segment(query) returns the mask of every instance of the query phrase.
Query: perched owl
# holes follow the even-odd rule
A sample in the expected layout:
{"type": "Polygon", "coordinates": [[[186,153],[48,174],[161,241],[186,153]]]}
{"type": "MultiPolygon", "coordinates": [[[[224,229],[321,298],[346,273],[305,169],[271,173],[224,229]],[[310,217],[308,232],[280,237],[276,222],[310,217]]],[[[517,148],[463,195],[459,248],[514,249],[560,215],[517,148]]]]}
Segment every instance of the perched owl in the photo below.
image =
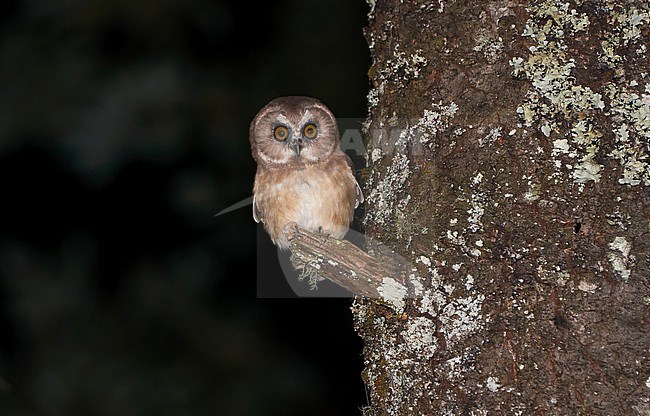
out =
{"type": "Polygon", "coordinates": [[[302,228],[313,231],[320,231],[338,239],[343,238],[353,219],[354,210],[363,199],[361,190],[353,174],[351,159],[341,150],[338,127],[335,117],[325,105],[314,98],[298,96],[276,98],[262,108],[253,120],[249,132],[253,156],[258,164],[253,193],[253,216],[256,222],[262,221],[273,242],[282,249],[288,249],[287,226],[293,223],[302,228]]]}

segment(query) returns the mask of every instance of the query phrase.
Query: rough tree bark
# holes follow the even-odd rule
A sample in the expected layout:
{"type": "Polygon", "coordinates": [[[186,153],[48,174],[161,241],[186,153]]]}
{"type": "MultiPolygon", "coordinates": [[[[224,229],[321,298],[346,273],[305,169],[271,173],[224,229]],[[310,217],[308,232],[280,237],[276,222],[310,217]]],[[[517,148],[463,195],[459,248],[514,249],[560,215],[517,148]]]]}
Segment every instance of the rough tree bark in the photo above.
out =
{"type": "Polygon", "coordinates": [[[373,0],[366,35],[373,59],[367,128],[368,167],[364,174],[366,202],[365,233],[409,260],[414,293],[397,311],[373,300],[358,298],[353,305],[357,330],[364,340],[365,380],[372,400],[365,415],[650,415],[650,179],[648,43],[650,17],[647,0],[522,2],[509,0],[427,1],[373,0]]]}

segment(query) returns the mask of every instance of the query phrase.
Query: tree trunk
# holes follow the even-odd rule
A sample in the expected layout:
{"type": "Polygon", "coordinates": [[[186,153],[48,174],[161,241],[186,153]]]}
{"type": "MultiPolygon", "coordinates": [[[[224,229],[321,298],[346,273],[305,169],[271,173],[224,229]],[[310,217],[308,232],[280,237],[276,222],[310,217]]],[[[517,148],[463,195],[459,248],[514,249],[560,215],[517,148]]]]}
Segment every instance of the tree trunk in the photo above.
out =
{"type": "Polygon", "coordinates": [[[422,282],[416,297],[407,299],[401,311],[371,300],[358,298],[353,305],[357,330],[364,340],[365,378],[371,400],[365,415],[650,415],[650,78],[648,74],[649,13],[647,1],[541,1],[527,4],[509,0],[428,1],[372,0],[366,35],[373,59],[367,128],[368,167],[364,173],[366,201],[365,232],[411,262],[410,275],[422,282]]]}

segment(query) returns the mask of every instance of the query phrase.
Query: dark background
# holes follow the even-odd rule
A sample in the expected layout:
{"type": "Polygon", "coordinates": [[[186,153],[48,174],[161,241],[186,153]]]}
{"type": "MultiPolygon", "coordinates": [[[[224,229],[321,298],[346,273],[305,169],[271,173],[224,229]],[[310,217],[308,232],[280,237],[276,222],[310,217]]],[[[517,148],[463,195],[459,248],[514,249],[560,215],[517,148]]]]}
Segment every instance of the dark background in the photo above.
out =
{"type": "Polygon", "coordinates": [[[249,207],[215,218],[214,213],[249,196],[255,171],[248,140],[248,126],[255,113],[272,98],[283,95],[309,95],[322,99],[338,117],[364,117],[369,56],[362,34],[368,6],[360,0],[302,0],[265,2],[188,0],[31,0],[3,0],[0,7],[0,168],[0,415],[358,415],[365,402],[360,339],[354,334],[349,299],[263,299],[256,296],[256,253],[258,235],[249,207]]]}

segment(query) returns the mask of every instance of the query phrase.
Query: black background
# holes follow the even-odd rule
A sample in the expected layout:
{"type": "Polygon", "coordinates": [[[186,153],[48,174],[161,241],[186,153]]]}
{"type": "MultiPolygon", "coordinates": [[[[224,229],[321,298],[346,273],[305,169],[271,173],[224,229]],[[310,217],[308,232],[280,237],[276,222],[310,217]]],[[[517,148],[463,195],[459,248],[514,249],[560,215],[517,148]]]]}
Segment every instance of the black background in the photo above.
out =
{"type": "Polygon", "coordinates": [[[363,1],[325,0],[262,2],[190,0],[115,1],[37,0],[27,1],[3,0],[0,12],[0,181],[2,213],[0,223],[0,415],[356,415],[365,403],[360,340],[353,331],[349,299],[259,298],[256,293],[257,246],[264,245],[248,207],[215,218],[214,213],[250,196],[255,169],[248,141],[248,125],[257,111],[270,100],[281,95],[307,95],[321,98],[339,118],[364,118],[369,55],[362,33],[368,7],[363,1]]]}

